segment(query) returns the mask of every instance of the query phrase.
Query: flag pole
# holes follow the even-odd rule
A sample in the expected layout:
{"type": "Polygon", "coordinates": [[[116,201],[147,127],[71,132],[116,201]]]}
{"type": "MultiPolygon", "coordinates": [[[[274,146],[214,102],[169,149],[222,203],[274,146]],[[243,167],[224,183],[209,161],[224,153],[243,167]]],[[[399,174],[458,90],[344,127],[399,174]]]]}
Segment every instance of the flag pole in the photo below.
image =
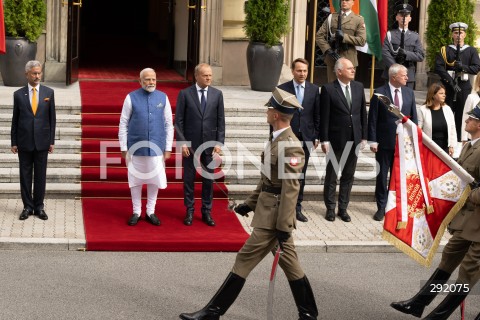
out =
{"type": "Polygon", "coordinates": [[[373,95],[374,85],[374,79],[375,61],[375,57],[372,53],[372,60],[371,75],[370,92],[370,99],[371,99],[373,95]]]}

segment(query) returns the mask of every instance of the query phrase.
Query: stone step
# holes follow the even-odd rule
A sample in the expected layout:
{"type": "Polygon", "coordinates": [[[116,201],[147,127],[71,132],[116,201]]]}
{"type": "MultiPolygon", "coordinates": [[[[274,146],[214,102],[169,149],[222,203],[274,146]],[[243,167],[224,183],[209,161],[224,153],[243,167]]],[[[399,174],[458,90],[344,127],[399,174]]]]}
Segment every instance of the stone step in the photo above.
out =
{"type": "MultiPolygon", "coordinates": [[[[80,115],[81,113],[81,106],[67,105],[60,105],[56,104],[55,109],[57,115],[80,115]]],[[[13,97],[12,100],[12,104],[1,104],[0,107],[0,114],[6,114],[11,116],[13,113],[13,97]]]]}
{"type": "MultiPolygon", "coordinates": [[[[57,127],[76,128],[81,126],[81,117],[79,114],[75,115],[71,114],[57,114],[56,119],[57,127]]],[[[2,113],[0,113],[0,127],[8,127],[10,130],[12,118],[12,114],[2,113]]]]}
{"type": "MultiPolygon", "coordinates": [[[[81,164],[81,153],[75,154],[62,154],[54,152],[54,153],[48,155],[48,167],[55,168],[79,168],[81,164]]],[[[11,153],[0,153],[0,168],[17,168],[18,171],[18,166],[19,164],[18,159],[18,155],[11,153]]]]}
{"type": "MultiPolygon", "coordinates": [[[[81,196],[81,183],[47,183],[46,188],[46,198],[69,199],[73,199],[81,196]]],[[[17,181],[16,183],[0,183],[0,199],[15,199],[20,197],[20,185],[17,181]]]]}
{"type": "MultiPolygon", "coordinates": [[[[49,166],[47,168],[47,176],[46,174],[47,183],[75,183],[81,180],[81,168],[57,168],[49,166]]],[[[19,183],[19,172],[18,168],[0,168],[0,183],[19,183]]]]}
{"type": "MultiPolygon", "coordinates": [[[[352,185],[352,191],[350,197],[350,201],[375,201],[374,196],[374,192],[375,186],[356,185],[352,185]]],[[[228,189],[229,197],[238,200],[237,203],[246,199],[252,192],[256,188],[256,184],[249,185],[227,185],[228,189]]],[[[306,185],[304,191],[304,200],[311,201],[323,201],[323,185],[306,185]]],[[[338,193],[338,184],[337,186],[337,195],[338,193]]]]}
{"type": "MultiPolygon", "coordinates": [[[[58,127],[57,125],[55,136],[56,141],[61,140],[75,140],[81,138],[81,128],[79,127],[58,127]]],[[[6,140],[11,138],[11,128],[9,127],[0,127],[0,140],[6,140]]]]}
{"type": "MultiPolygon", "coordinates": [[[[54,153],[63,154],[71,154],[80,153],[81,151],[81,141],[79,140],[56,140],[55,143],[55,148],[54,153]]],[[[0,153],[11,153],[10,148],[11,150],[11,141],[9,136],[8,140],[6,139],[1,139],[0,142],[0,153]]]]}

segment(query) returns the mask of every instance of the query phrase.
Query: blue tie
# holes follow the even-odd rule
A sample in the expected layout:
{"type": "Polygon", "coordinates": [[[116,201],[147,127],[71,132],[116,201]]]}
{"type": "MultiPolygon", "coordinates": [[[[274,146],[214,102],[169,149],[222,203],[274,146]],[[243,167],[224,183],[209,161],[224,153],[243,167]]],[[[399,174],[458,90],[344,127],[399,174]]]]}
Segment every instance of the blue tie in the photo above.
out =
{"type": "Polygon", "coordinates": [[[297,93],[296,95],[297,97],[298,102],[299,100],[300,106],[303,102],[303,87],[301,85],[297,85],[297,93]]]}
{"type": "Polygon", "coordinates": [[[202,112],[204,113],[206,109],[206,100],[204,92],[205,92],[205,89],[202,89],[200,90],[202,95],[201,96],[201,104],[202,112]]]}

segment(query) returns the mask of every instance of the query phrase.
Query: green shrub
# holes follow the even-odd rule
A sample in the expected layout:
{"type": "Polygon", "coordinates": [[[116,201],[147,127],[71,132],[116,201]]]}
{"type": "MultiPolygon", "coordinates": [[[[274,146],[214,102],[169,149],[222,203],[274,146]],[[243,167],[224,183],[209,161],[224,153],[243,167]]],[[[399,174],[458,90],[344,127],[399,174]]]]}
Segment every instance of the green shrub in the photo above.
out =
{"type": "Polygon", "coordinates": [[[427,50],[427,63],[431,71],[434,69],[435,59],[436,55],[440,52],[440,47],[447,45],[452,44],[451,31],[449,25],[456,22],[463,22],[468,24],[468,28],[466,32],[465,44],[468,44],[474,47],[476,30],[476,25],[473,19],[474,8],[475,6],[472,0],[431,0],[427,10],[428,18],[426,34],[427,50]]]}
{"type": "Polygon", "coordinates": [[[289,22],[290,0],[250,0],[245,2],[245,10],[246,16],[244,29],[247,36],[251,42],[259,42],[264,43],[269,47],[279,44],[282,37],[290,31],[289,22]]]}
{"type": "Polygon", "coordinates": [[[15,37],[25,37],[31,42],[36,42],[43,30],[46,19],[46,5],[44,0],[3,0],[4,10],[4,16],[6,36],[15,37]]]}

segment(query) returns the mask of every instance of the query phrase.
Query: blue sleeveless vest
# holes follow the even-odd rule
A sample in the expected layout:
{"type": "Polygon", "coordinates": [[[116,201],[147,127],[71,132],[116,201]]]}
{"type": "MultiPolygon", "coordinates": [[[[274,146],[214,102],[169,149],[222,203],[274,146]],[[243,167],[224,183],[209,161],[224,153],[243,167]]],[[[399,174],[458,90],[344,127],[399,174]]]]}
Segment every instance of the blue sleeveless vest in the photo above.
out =
{"type": "Polygon", "coordinates": [[[166,144],[165,117],[164,113],[166,101],[166,94],[160,91],[156,90],[150,93],[141,88],[129,93],[132,105],[132,113],[128,124],[127,145],[129,150],[136,142],[142,142],[144,145],[136,150],[132,155],[139,156],[161,156],[165,150],[166,144]],[[156,154],[155,149],[160,149],[162,154],[156,154]]]}

